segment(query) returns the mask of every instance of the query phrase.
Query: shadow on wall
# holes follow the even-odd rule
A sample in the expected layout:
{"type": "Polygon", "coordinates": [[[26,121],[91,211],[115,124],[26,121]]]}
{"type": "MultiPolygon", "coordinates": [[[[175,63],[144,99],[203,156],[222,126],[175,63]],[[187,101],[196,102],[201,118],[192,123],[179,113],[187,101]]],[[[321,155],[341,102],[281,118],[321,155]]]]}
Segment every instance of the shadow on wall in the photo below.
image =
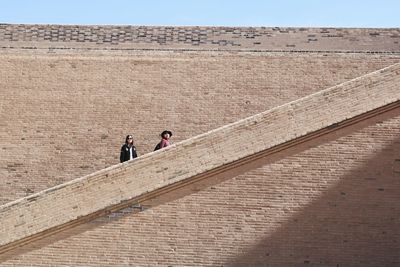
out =
{"type": "Polygon", "coordinates": [[[400,137],[367,162],[364,167],[353,171],[341,179],[337,185],[309,205],[303,208],[301,212],[294,216],[279,229],[252,247],[243,255],[230,262],[225,266],[400,266],[400,137]]]}
{"type": "MultiPolygon", "coordinates": [[[[310,204],[305,206],[273,233],[252,246],[242,255],[225,264],[225,266],[400,266],[400,136],[372,158],[366,162],[363,168],[355,169],[340,179],[339,183],[310,204]]],[[[286,157],[349,134],[365,127],[387,119],[400,116],[400,109],[331,133],[266,157],[239,166],[235,165],[229,170],[219,174],[206,177],[201,181],[172,190],[142,203],[146,209],[161,205],[202,190],[213,185],[286,157]]],[[[101,226],[111,221],[120,219],[139,210],[132,208],[128,213],[117,212],[82,225],[56,233],[52,235],[0,255],[0,262],[16,259],[26,253],[53,245],[57,242],[101,226]]]]}

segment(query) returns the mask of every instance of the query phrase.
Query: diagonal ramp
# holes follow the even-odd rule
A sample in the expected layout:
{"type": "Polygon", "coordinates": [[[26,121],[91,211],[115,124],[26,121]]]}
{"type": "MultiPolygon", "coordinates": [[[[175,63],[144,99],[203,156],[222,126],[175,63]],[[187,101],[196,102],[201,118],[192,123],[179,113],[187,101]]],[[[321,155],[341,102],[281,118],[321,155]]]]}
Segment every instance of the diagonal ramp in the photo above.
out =
{"type": "Polygon", "coordinates": [[[165,149],[150,153],[130,162],[116,165],[92,174],[0,206],[0,254],[13,248],[87,221],[110,212],[162,193],[164,189],[184,185],[203,175],[211,174],[216,170],[223,171],[236,164],[253,159],[277,148],[283,149],[287,146],[293,146],[324,132],[334,130],[375,115],[400,107],[400,64],[396,64],[275,108],[189,139],[165,149]]]}

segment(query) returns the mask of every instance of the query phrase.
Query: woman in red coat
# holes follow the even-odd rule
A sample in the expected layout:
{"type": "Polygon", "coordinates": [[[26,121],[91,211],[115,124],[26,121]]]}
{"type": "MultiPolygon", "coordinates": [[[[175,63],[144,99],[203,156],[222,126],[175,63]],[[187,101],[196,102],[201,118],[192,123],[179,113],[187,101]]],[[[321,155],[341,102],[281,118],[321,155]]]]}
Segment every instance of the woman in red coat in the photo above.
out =
{"type": "Polygon", "coordinates": [[[170,138],[172,136],[172,132],[167,130],[165,130],[160,134],[161,138],[161,140],[157,145],[154,150],[155,151],[157,150],[168,146],[171,145],[170,138]]]}

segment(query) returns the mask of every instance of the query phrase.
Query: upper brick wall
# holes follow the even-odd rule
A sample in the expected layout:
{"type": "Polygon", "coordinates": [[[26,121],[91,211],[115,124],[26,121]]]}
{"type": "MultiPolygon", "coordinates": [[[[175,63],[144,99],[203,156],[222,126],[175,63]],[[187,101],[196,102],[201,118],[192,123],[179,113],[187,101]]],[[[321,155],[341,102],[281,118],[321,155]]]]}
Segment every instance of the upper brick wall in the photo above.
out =
{"type": "Polygon", "coordinates": [[[142,197],[166,186],[183,181],[195,176],[285,143],[327,127],[334,126],[338,123],[400,100],[400,93],[398,89],[400,82],[400,63],[384,69],[284,105],[193,138],[154,154],[149,154],[134,161],[119,165],[5,205],[0,208],[1,219],[0,244],[5,246],[14,242],[73,221],[93,213],[136,197],[142,197]],[[166,158],[174,160],[167,162],[166,158]]]}
{"type": "Polygon", "coordinates": [[[139,155],[151,152],[159,139],[159,133],[167,128],[174,132],[173,141],[178,142],[238,120],[264,111],[399,62],[399,54],[336,53],[227,52],[215,51],[173,51],[87,50],[77,49],[52,51],[47,49],[11,49],[0,52],[0,106],[4,112],[0,113],[0,169],[1,182],[0,191],[0,205],[113,165],[119,162],[119,150],[127,133],[134,134],[139,155]],[[26,148],[21,154],[21,147],[26,148]]]}
{"type": "Polygon", "coordinates": [[[79,47],[102,49],[173,49],[206,50],[256,50],[279,51],[354,51],[387,52],[400,52],[400,29],[396,28],[390,29],[332,28],[301,28],[259,27],[163,27],[137,26],[88,26],[66,25],[34,25],[0,24],[0,47],[6,48],[15,47],[31,48],[36,47],[68,48],[79,47]]]}
{"type": "Polygon", "coordinates": [[[140,155],[150,152],[159,140],[159,133],[167,127],[174,132],[174,142],[180,141],[240,119],[247,117],[376,70],[399,62],[400,55],[397,51],[398,29],[341,29],[178,27],[90,26],[34,25],[11,25],[1,24],[0,29],[0,105],[4,111],[0,115],[0,127],[5,130],[0,132],[0,174],[3,184],[0,188],[0,205],[8,202],[85,175],[117,163],[119,150],[125,135],[132,132],[140,155]],[[172,36],[162,46],[158,41],[167,30],[172,36]],[[205,41],[197,45],[195,40],[200,30],[207,34],[202,37],[205,41]],[[121,104],[131,100],[132,105],[122,111],[121,104]],[[308,41],[314,33],[322,37],[317,41],[308,41]],[[235,46],[226,42],[230,37],[235,46]],[[21,153],[21,147],[25,147],[25,153],[21,153]],[[253,44],[264,38],[260,44],[253,44]],[[339,48],[344,50],[334,53],[339,48]],[[258,36],[248,35],[252,32],[258,36]]]}

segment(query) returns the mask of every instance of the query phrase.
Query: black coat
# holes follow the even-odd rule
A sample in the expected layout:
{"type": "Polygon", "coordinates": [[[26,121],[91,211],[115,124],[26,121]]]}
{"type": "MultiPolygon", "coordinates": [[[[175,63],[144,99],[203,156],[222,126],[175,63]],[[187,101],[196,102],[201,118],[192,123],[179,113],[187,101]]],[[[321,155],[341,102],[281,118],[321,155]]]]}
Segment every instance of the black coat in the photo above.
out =
{"type": "MultiPolygon", "coordinates": [[[[130,156],[129,147],[127,144],[125,144],[121,147],[120,160],[121,163],[126,161],[130,160],[130,156]]],[[[134,146],[132,146],[132,157],[135,158],[137,157],[136,147],[134,146]]]]}

